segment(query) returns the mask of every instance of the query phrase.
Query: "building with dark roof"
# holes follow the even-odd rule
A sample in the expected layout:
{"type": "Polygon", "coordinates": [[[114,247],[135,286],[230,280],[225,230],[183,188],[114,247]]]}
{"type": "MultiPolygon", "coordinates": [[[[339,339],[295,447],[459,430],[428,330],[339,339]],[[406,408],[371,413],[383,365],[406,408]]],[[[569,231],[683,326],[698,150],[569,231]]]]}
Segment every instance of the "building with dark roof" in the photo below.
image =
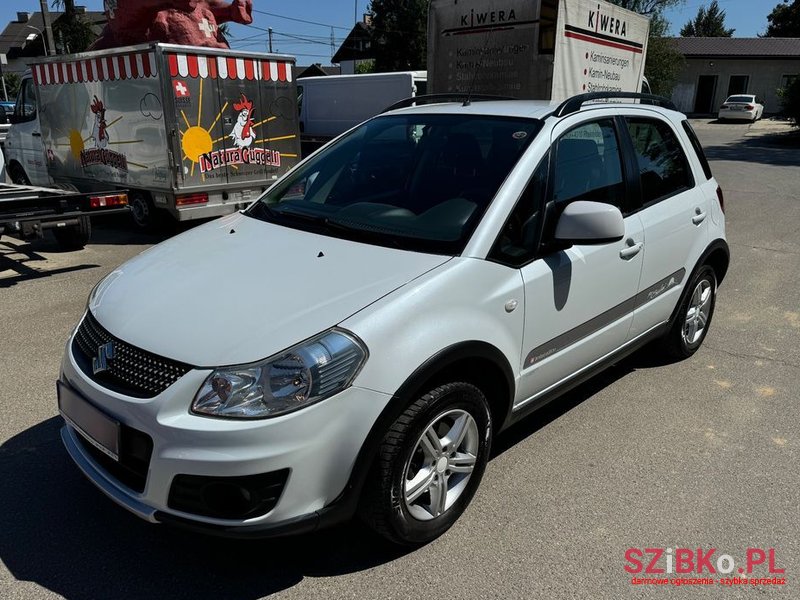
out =
{"type": "MultiPolygon", "coordinates": [[[[0,34],[0,53],[7,56],[8,64],[3,66],[3,72],[22,74],[27,68],[27,62],[31,58],[45,55],[44,34],[45,27],[42,12],[18,12],[16,20],[9,23],[0,34]]],[[[84,7],[76,6],[77,13],[91,24],[93,31],[99,35],[106,23],[105,13],[101,11],[87,11],[84,7]]],[[[65,13],[56,11],[50,11],[51,26],[55,24],[65,13]]],[[[47,50],[52,54],[60,49],[59,40],[55,39],[56,48],[47,50]]]]}
{"type": "Polygon", "coordinates": [[[353,28],[330,61],[335,64],[339,64],[341,68],[341,74],[354,74],[356,66],[361,63],[374,59],[374,55],[372,45],[373,29],[369,15],[364,15],[364,21],[356,23],[353,28]]]}
{"type": "Polygon", "coordinates": [[[689,113],[702,114],[716,114],[720,105],[729,95],[743,93],[754,94],[764,99],[765,113],[777,113],[781,111],[778,90],[788,85],[794,77],[800,76],[800,38],[762,38],[680,37],[672,40],[687,62],[673,90],[672,98],[679,110],[689,113]]]}

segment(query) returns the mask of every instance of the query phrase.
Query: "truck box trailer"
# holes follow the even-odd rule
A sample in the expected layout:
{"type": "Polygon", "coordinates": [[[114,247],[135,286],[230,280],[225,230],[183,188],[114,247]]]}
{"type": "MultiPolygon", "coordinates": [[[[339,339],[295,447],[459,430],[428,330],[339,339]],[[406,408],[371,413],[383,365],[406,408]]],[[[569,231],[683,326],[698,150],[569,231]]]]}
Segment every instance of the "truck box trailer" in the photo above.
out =
{"type": "Polygon", "coordinates": [[[69,187],[84,192],[113,188],[128,189],[133,218],[141,227],[151,225],[155,215],[166,212],[179,221],[223,215],[244,207],[299,160],[299,133],[292,57],[156,43],[147,45],[33,60],[30,72],[23,80],[12,127],[6,142],[9,174],[14,182],[69,187]]]}
{"type": "Polygon", "coordinates": [[[601,0],[491,0],[430,0],[428,23],[428,68],[431,93],[468,93],[501,95],[525,99],[538,99],[560,101],[583,92],[639,92],[642,85],[650,21],[646,17],[601,0]]]}
{"type": "Polygon", "coordinates": [[[303,154],[306,155],[323,144],[360,123],[378,114],[391,105],[406,98],[427,93],[427,71],[407,71],[383,73],[310,77],[300,79],[297,84],[303,154]]]}

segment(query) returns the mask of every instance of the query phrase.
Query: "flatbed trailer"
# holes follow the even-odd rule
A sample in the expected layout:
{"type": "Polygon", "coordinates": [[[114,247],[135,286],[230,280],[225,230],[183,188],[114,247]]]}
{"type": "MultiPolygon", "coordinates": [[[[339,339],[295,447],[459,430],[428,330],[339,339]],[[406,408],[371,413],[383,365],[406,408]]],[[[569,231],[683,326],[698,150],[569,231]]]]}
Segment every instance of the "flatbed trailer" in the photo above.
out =
{"type": "Polygon", "coordinates": [[[99,193],[86,194],[68,190],[0,183],[0,236],[9,235],[24,240],[29,240],[43,237],[45,231],[52,230],[59,244],[66,249],[81,249],[88,243],[91,233],[91,217],[100,214],[110,214],[128,211],[127,194],[123,192],[99,193]]]}

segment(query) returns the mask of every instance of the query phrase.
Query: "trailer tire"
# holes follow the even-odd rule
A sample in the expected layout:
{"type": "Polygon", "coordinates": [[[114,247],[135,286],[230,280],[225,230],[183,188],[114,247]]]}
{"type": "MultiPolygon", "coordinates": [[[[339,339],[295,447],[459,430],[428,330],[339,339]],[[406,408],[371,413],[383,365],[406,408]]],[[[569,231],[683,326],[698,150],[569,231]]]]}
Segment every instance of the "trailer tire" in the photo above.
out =
{"type": "Polygon", "coordinates": [[[79,250],[84,248],[89,241],[91,234],[91,222],[89,216],[82,216],[78,225],[71,226],[53,230],[55,238],[61,247],[66,250],[79,250]]]}

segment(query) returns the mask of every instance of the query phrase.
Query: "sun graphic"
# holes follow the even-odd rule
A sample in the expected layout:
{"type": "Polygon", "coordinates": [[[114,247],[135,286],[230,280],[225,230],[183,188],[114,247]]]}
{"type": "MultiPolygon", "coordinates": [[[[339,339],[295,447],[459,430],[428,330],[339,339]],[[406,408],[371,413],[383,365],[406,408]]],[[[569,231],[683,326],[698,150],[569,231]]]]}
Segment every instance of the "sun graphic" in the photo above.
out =
{"type": "MultiPolygon", "coordinates": [[[[202,156],[213,151],[214,147],[227,139],[228,135],[214,139],[211,133],[231,103],[226,101],[213,121],[208,127],[204,127],[202,121],[204,79],[200,78],[199,97],[196,124],[192,125],[185,112],[181,110],[181,116],[186,127],[180,130],[181,146],[183,153],[183,159],[189,162],[189,177],[193,176],[196,167],[199,163],[202,156]]],[[[256,139],[254,143],[267,143],[280,140],[295,138],[294,134],[279,137],[256,139]]],[[[253,129],[276,119],[275,115],[271,116],[251,125],[253,129]]],[[[281,154],[281,156],[295,157],[297,155],[281,154]]],[[[239,169],[235,164],[229,164],[233,169],[239,169]]],[[[205,182],[205,174],[201,173],[201,178],[205,182]]]]}
{"type": "MultiPolygon", "coordinates": [[[[87,137],[83,137],[82,133],[79,129],[71,128],[67,131],[54,126],[53,130],[56,135],[56,147],[65,147],[69,148],[69,153],[76,161],[80,162],[82,152],[87,149],[86,144],[94,138],[91,134],[87,137]]],[[[89,109],[86,102],[78,97],[77,90],[77,85],[72,85],[68,99],[69,114],[75,114],[80,110],[84,110],[84,120],[89,109]]],[[[137,144],[145,141],[140,139],[133,139],[131,140],[122,140],[110,141],[109,145],[137,144]]],[[[118,123],[123,120],[124,116],[120,116],[115,119],[106,125],[106,130],[108,130],[118,123]]],[[[129,161],[128,165],[134,165],[141,168],[149,168],[145,165],[129,161]]]]}
{"type": "Polygon", "coordinates": [[[75,129],[71,129],[69,132],[69,143],[70,151],[72,155],[76,160],[80,160],[81,153],[85,148],[85,142],[82,136],[81,132],[75,129]]]}

